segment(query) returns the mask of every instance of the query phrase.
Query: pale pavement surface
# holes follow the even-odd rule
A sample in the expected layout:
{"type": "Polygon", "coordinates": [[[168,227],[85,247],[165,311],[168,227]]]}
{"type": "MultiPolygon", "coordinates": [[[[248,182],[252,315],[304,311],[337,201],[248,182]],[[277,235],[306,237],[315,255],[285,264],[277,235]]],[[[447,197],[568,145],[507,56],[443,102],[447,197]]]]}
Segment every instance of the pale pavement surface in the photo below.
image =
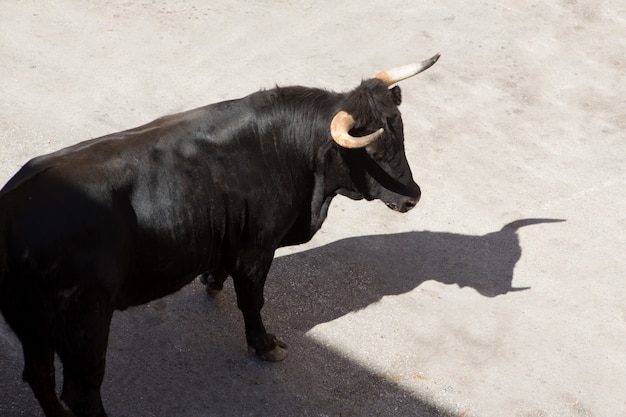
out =
{"type": "MultiPolygon", "coordinates": [[[[344,1],[301,2],[237,1],[0,1],[0,179],[3,184],[29,158],[93,137],[143,124],[160,116],[251,93],[260,88],[296,84],[347,91],[380,70],[442,54],[441,60],[424,74],[402,83],[407,155],[424,196],[416,209],[403,216],[380,204],[335,199],[322,231],[308,245],[281,250],[268,280],[265,315],[267,327],[288,341],[290,356],[281,364],[265,364],[247,355],[242,322],[231,285],[215,300],[208,300],[197,281],[171,297],[114,316],[103,396],[110,416],[461,416],[465,417],[626,416],[626,302],[626,132],[626,5],[619,1],[496,2],[344,1]],[[516,232],[505,224],[530,218],[567,220],[526,225],[516,232]]],[[[21,382],[22,354],[16,338],[0,320],[0,416],[41,416],[30,389],[21,382]]]]}

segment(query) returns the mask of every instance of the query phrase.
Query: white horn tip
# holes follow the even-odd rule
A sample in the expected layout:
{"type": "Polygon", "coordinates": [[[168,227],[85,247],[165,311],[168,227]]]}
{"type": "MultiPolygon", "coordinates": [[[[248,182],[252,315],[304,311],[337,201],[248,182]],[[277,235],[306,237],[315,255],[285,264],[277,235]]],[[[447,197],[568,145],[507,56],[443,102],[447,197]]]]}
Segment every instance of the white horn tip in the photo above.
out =
{"type": "Polygon", "coordinates": [[[441,55],[438,53],[432,57],[419,63],[416,63],[390,69],[376,74],[374,78],[377,78],[381,80],[389,86],[412,76],[419,74],[429,68],[437,62],[441,55]]]}

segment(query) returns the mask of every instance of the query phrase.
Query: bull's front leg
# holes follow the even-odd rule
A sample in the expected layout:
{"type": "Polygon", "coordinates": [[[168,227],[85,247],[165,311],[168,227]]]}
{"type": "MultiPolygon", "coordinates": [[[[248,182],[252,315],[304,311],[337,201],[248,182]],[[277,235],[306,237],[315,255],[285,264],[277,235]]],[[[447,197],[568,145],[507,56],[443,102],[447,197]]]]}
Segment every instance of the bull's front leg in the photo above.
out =
{"type": "Polygon", "coordinates": [[[281,361],[287,357],[286,344],[281,340],[272,334],[267,333],[262,320],[260,312],[264,304],[264,284],[272,262],[274,253],[261,253],[255,251],[239,257],[235,270],[231,272],[237,297],[237,304],[243,314],[247,343],[257,356],[264,360],[271,361],[281,361]]]}

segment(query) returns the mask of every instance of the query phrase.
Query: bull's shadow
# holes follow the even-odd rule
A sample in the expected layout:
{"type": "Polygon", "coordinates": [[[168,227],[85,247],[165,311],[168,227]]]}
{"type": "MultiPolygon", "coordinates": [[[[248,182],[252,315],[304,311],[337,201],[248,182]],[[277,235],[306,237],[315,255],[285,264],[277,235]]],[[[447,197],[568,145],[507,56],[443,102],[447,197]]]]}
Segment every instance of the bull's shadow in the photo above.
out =
{"type": "MultiPolygon", "coordinates": [[[[485,296],[492,297],[519,290],[511,285],[514,269],[522,254],[517,231],[521,226],[558,221],[547,219],[528,219],[510,223],[498,231],[479,236],[427,231],[349,238],[310,250],[276,258],[268,279],[264,315],[269,329],[284,337],[290,345],[290,357],[280,364],[270,364],[245,355],[245,341],[241,315],[237,308],[231,279],[222,294],[208,300],[198,283],[193,283],[175,294],[115,315],[111,330],[103,397],[111,416],[289,416],[346,415],[449,417],[459,415],[406,391],[402,387],[307,337],[306,332],[315,326],[368,306],[386,296],[409,292],[428,280],[472,288],[485,296]]],[[[42,415],[33,395],[20,378],[22,363],[19,342],[0,322],[0,393],[0,416],[42,415]]]]}
{"type": "Polygon", "coordinates": [[[368,306],[386,295],[396,295],[409,292],[428,280],[472,288],[482,295],[492,297],[526,289],[513,287],[512,283],[515,266],[522,254],[517,231],[520,227],[534,224],[563,221],[552,219],[523,219],[507,224],[500,230],[480,236],[425,231],[349,238],[303,252],[276,258],[269,276],[267,288],[268,310],[275,301],[288,299],[299,308],[289,314],[290,324],[309,328],[368,306]],[[323,304],[323,309],[302,307],[319,303],[323,304]]]}

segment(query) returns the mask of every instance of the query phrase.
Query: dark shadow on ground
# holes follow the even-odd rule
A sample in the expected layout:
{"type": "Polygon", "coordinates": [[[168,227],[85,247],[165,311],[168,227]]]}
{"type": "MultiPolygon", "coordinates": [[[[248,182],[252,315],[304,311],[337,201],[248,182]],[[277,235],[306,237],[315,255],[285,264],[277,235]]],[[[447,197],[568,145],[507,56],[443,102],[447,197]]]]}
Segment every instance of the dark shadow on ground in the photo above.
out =
{"type": "MultiPolygon", "coordinates": [[[[528,219],[511,223],[498,231],[481,236],[473,236],[429,231],[349,238],[307,251],[276,258],[268,280],[265,315],[268,326],[290,342],[290,356],[283,364],[262,363],[246,353],[242,322],[230,281],[218,297],[208,300],[200,284],[195,282],[172,296],[115,315],[111,331],[107,370],[103,390],[103,399],[110,416],[390,416],[453,417],[451,413],[412,395],[390,381],[311,341],[305,333],[313,327],[366,307],[386,296],[406,293],[428,280],[472,288],[488,298],[522,289],[512,287],[513,270],[521,255],[517,229],[526,225],[556,221],[547,219],[528,219]]],[[[42,416],[29,388],[21,382],[22,360],[20,346],[5,324],[0,322],[0,416],[42,416]]]]}

